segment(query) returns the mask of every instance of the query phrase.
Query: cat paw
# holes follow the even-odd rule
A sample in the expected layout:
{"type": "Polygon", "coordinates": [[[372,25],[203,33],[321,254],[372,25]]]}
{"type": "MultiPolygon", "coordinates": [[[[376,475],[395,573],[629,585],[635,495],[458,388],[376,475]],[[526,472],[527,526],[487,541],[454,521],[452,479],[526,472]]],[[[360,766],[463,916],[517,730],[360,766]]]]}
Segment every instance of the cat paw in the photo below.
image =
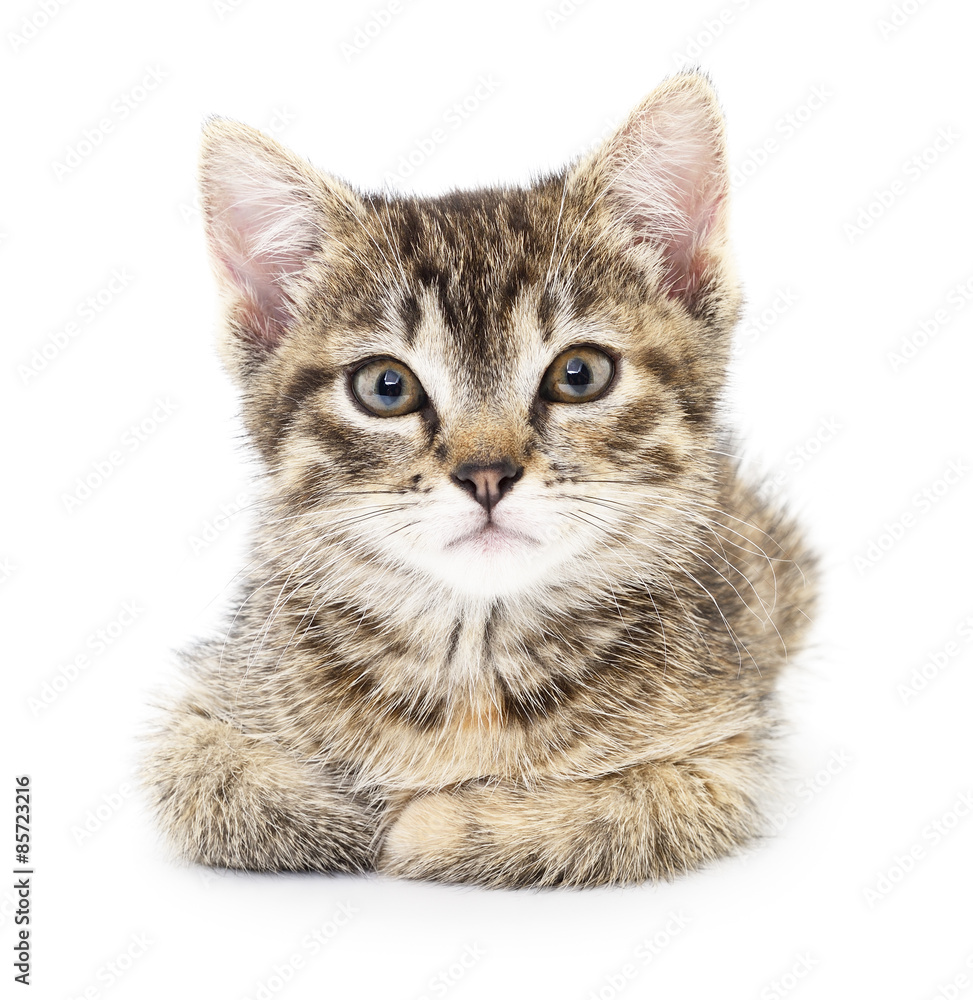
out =
{"type": "Polygon", "coordinates": [[[473,825],[460,795],[447,793],[430,793],[413,799],[401,812],[387,834],[378,862],[378,869],[396,877],[452,880],[448,873],[456,867],[470,846],[473,825]]]}
{"type": "Polygon", "coordinates": [[[563,866],[557,857],[548,855],[542,844],[546,832],[535,811],[530,796],[507,789],[474,785],[457,791],[432,793],[415,798],[401,812],[389,830],[379,855],[378,870],[397,877],[463,884],[475,884],[491,888],[520,888],[565,883],[563,866]]]}
{"type": "Polygon", "coordinates": [[[364,871],[372,867],[372,831],[380,808],[379,803],[351,793],[336,775],[320,766],[312,768],[270,738],[247,734],[192,698],[173,707],[163,720],[142,763],[142,781],[170,843],[185,859],[207,865],[252,870],[364,871]]]}

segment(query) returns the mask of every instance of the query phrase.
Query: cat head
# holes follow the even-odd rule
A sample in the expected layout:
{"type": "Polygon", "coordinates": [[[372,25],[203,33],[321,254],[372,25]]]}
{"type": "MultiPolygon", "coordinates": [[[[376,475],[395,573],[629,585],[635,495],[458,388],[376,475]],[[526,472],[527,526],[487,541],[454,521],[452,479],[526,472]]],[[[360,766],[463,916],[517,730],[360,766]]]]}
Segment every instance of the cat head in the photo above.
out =
{"type": "Polygon", "coordinates": [[[708,496],[718,401],[740,299],[725,245],[728,181],[722,120],[713,90],[699,75],[681,75],[658,87],[607,141],[564,171],[526,186],[457,192],[430,199],[362,194],[303,161],[254,129],[223,120],[212,120],[204,134],[201,181],[208,244],[223,293],[226,314],[220,344],[226,364],[242,390],[245,422],[268,468],[282,533],[299,532],[303,548],[366,563],[464,595],[491,600],[611,580],[634,569],[649,577],[681,523],[708,496]]]}

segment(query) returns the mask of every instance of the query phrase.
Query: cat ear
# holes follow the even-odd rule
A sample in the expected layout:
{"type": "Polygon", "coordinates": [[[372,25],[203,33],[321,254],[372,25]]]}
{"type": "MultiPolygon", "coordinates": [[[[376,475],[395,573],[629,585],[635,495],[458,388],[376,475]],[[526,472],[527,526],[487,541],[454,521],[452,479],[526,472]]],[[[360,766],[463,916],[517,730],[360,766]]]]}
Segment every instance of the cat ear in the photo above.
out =
{"type": "Polygon", "coordinates": [[[729,186],[722,116],[714,90],[703,76],[694,73],[672,77],[648,96],[609,140],[576,170],[594,173],[607,206],[621,224],[621,237],[633,249],[644,254],[646,244],[655,251],[649,267],[660,275],[661,288],[695,312],[702,294],[726,266],[726,205],[729,186]]]}
{"type": "Polygon", "coordinates": [[[328,228],[328,203],[334,199],[339,182],[332,183],[272,139],[254,129],[223,119],[212,119],[204,131],[200,165],[200,181],[206,236],[213,263],[227,293],[229,326],[234,334],[259,351],[270,352],[282,341],[298,315],[297,298],[301,276],[313,255],[320,250],[328,228]]]}

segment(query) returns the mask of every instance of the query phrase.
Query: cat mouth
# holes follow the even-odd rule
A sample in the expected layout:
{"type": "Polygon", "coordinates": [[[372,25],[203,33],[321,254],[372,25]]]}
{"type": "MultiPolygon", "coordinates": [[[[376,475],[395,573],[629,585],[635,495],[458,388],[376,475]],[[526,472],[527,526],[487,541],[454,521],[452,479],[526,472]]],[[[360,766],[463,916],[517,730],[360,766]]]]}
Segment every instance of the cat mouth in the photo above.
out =
{"type": "Polygon", "coordinates": [[[534,546],[538,544],[537,539],[521,532],[498,526],[494,521],[489,521],[480,527],[457,537],[446,543],[445,548],[450,549],[461,547],[484,553],[492,553],[510,551],[522,548],[526,545],[534,546]]]}

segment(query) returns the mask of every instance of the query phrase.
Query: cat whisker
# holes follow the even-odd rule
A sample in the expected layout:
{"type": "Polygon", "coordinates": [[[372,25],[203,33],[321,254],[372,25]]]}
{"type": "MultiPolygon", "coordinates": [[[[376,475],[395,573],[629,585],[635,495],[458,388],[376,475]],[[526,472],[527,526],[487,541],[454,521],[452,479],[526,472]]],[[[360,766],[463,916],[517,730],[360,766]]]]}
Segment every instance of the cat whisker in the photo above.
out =
{"type": "MultiPolygon", "coordinates": [[[[681,561],[675,558],[671,550],[660,548],[642,537],[634,537],[621,528],[594,516],[583,517],[575,512],[567,512],[572,516],[586,523],[604,526],[609,524],[609,533],[614,533],[619,540],[623,540],[627,545],[636,544],[649,548],[657,556],[663,564],[668,563],[692,581],[714,606],[723,622],[729,636],[736,646],[741,670],[743,663],[742,653],[745,652],[759,673],[759,666],[745,644],[741,644],[737,635],[726,616],[717,598],[701,580],[687,569],[681,561]]],[[[673,534],[670,526],[658,525],[660,529],[666,530],[665,537],[667,543],[685,553],[689,558],[699,561],[722,579],[733,591],[744,606],[761,621],[769,621],[779,636],[779,631],[772,619],[761,619],[747,603],[729,579],[699,553],[688,547],[673,534]]],[[[737,570],[743,578],[749,582],[745,574],[737,570]]]]}
{"type": "MultiPolygon", "coordinates": [[[[694,546],[701,544],[716,556],[716,551],[700,539],[673,531],[670,524],[660,524],[644,518],[667,542],[676,545],[691,558],[697,560],[721,578],[745,607],[763,624],[770,624],[777,634],[786,655],[786,646],[775,621],[773,615],[776,605],[776,596],[777,578],[772,566],[770,568],[774,582],[774,603],[768,608],[759,591],[748,576],[723,553],[721,557],[728,568],[739,575],[753,593],[762,614],[758,614],[728,577],[694,546]]],[[[641,543],[645,540],[635,539],[641,543]]]]}
{"type": "MultiPolygon", "coordinates": [[[[730,560],[725,551],[719,553],[700,539],[692,539],[714,554],[722,558],[728,567],[737,573],[745,580],[752,591],[765,614],[769,618],[773,611],[773,607],[768,609],[762,599],[759,592],[753,585],[747,576],[730,560]]],[[[654,528],[665,536],[671,537],[674,526],[670,523],[662,523],[639,514],[635,514],[629,511],[630,515],[654,528]]],[[[626,506],[620,502],[599,498],[581,496],[577,498],[584,502],[601,504],[607,506],[626,506]]],[[[728,578],[714,566],[707,563],[730,586],[745,605],[749,606],[728,578]]],[[[711,528],[710,525],[694,521],[704,527],[711,528]]],[[[774,577],[776,585],[776,573],[774,577]]]]}

